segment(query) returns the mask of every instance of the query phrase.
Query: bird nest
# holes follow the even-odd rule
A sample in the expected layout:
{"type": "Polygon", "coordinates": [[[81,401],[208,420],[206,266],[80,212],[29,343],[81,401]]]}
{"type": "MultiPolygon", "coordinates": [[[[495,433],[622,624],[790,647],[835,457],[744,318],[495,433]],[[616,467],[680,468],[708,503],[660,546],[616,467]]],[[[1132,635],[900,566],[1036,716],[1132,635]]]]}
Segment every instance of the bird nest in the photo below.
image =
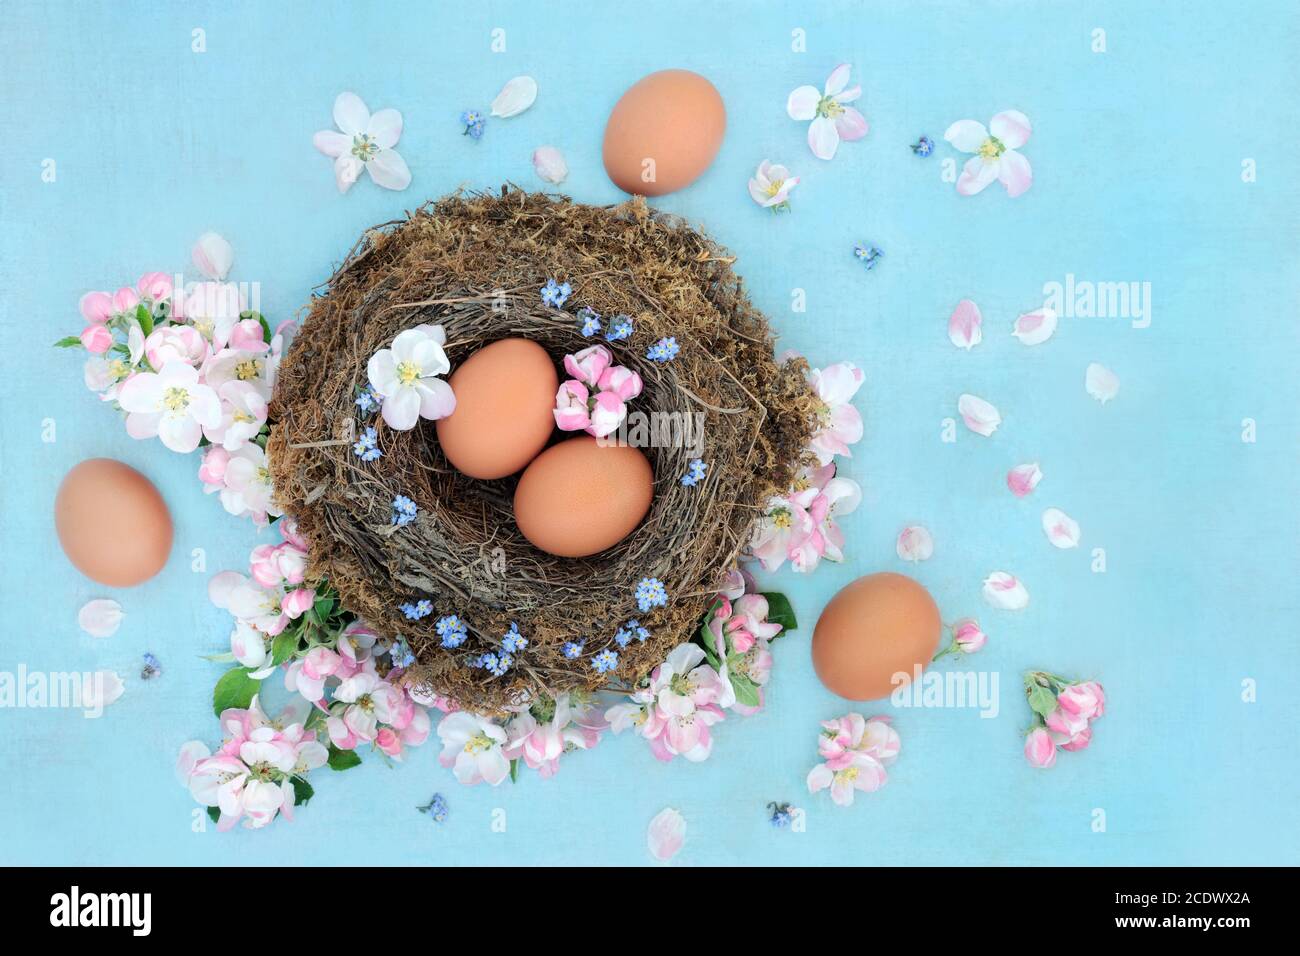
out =
{"type": "Polygon", "coordinates": [[[278,501],[310,542],[310,574],[336,588],[343,604],[384,637],[405,639],[418,660],[404,678],[478,712],[495,712],[537,696],[636,681],[696,632],[724,576],[745,546],[766,499],[789,489],[819,415],[803,359],[775,360],[771,326],[747,297],[725,251],[680,220],[651,212],[640,198],[608,208],[503,187],[499,194],[452,195],[366,233],[315,299],[278,376],[268,451],[278,501]],[[594,343],[581,335],[574,311],[585,304],[605,316],[629,315],[636,330],[629,339],[606,344],[619,363],[641,374],[645,389],[630,407],[654,415],[652,447],[642,447],[654,470],[654,498],[646,519],[620,544],[586,559],[557,558],[532,547],[515,525],[512,502],[517,476],[487,481],[466,477],[449,464],[428,421],[405,433],[360,420],[354,397],[367,382],[367,361],[400,332],[420,324],[441,324],[452,370],[482,347],[501,338],[524,337],[540,344],[557,361],[594,343]],[[484,651],[495,650],[513,621],[530,643],[503,677],[470,665],[484,651]],[[647,613],[637,609],[634,586],[647,576],[664,582],[670,602],[647,613]],[[469,638],[459,648],[443,648],[434,623],[450,613],[469,625],[469,638]],[[351,443],[363,423],[376,426],[382,458],[366,463],[354,455],[351,443]],[[538,291],[552,276],[573,286],[565,311],[543,305],[538,291]],[[402,528],[391,524],[392,500],[399,494],[417,502],[418,518],[402,528]],[[681,353],[670,363],[651,362],[646,348],[666,336],[676,337],[681,353]],[[613,635],[632,617],[650,631],[649,639],[617,648],[613,635]],[[687,418],[702,423],[702,447],[689,447],[672,428],[687,418]],[[589,657],[607,645],[620,653],[616,671],[597,674],[589,657]],[[679,481],[695,456],[707,461],[707,477],[690,488],[679,481]],[[433,602],[434,615],[409,621],[399,605],[424,598],[433,602]],[[582,658],[565,657],[563,644],[584,641],[582,658]]]}

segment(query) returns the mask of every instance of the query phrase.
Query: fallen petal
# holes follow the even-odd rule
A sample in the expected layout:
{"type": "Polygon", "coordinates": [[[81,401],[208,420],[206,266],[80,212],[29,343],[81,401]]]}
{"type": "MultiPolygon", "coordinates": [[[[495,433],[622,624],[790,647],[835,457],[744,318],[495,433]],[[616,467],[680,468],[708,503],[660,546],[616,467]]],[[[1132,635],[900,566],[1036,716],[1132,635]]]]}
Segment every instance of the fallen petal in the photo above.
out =
{"type": "Polygon", "coordinates": [[[1045,307],[1038,310],[1020,315],[1015,321],[1012,334],[1020,340],[1022,344],[1030,346],[1041,344],[1051,337],[1056,329],[1058,317],[1056,311],[1050,308],[1045,307]]]}
{"type": "Polygon", "coordinates": [[[1080,539],[1080,528],[1078,523],[1062,511],[1055,508],[1048,508],[1042,514],[1042,526],[1050,542],[1057,548],[1066,549],[1077,547],[1080,539]]]}
{"type": "Polygon", "coordinates": [[[916,562],[927,560],[933,555],[934,545],[931,533],[924,526],[908,526],[902,530],[898,536],[896,544],[897,554],[902,560],[916,562]]]}
{"type": "Polygon", "coordinates": [[[1016,497],[1025,497],[1033,491],[1044,475],[1036,462],[1016,466],[1009,471],[1006,478],[1007,486],[1016,497]]]}
{"type": "Polygon", "coordinates": [[[522,75],[513,78],[507,82],[491,105],[491,116],[506,118],[520,114],[529,108],[535,101],[538,89],[536,81],[530,76],[522,75]]]}
{"type": "Polygon", "coordinates": [[[972,300],[963,299],[957,305],[950,317],[948,325],[948,335],[955,346],[968,350],[982,341],[982,316],[978,307],[972,300]]]}
{"type": "Polygon", "coordinates": [[[207,278],[219,281],[225,280],[233,263],[233,248],[227,240],[215,232],[208,232],[199,237],[192,249],[192,262],[207,278]]]}
{"type": "Polygon", "coordinates": [[[541,146],[532,153],[532,162],[538,177],[547,182],[555,184],[561,183],[567,178],[568,170],[566,162],[560,150],[552,146],[541,146]]]}
{"type": "Polygon", "coordinates": [[[1115,397],[1119,390],[1119,379],[1112,371],[1097,363],[1092,363],[1086,368],[1085,387],[1088,394],[1104,404],[1115,397]]]}
{"type": "Polygon", "coordinates": [[[80,609],[78,616],[79,627],[95,638],[109,637],[118,630],[124,615],[119,602],[109,599],[97,599],[89,602],[80,609]]]}
{"type": "Polygon", "coordinates": [[[992,436],[1001,423],[1001,418],[997,409],[990,403],[976,396],[969,394],[964,394],[959,397],[958,404],[958,411],[967,427],[972,431],[984,437],[992,436]]]}
{"type": "Polygon", "coordinates": [[[666,808],[651,821],[647,833],[647,840],[650,853],[656,860],[667,861],[677,854],[683,845],[686,829],[686,821],[676,809],[666,808]]]}
{"type": "Polygon", "coordinates": [[[92,710],[100,710],[108,706],[121,697],[124,691],[124,683],[114,671],[102,670],[91,673],[89,684],[82,687],[80,701],[83,709],[92,710]]]}
{"type": "Polygon", "coordinates": [[[983,592],[985,599],[991,606],[1006,610],[1021,610],[1029,604],[1029,596],[1024,586],[1014,575],[1000,571],[994,571],[983,581],[983,592]]]}

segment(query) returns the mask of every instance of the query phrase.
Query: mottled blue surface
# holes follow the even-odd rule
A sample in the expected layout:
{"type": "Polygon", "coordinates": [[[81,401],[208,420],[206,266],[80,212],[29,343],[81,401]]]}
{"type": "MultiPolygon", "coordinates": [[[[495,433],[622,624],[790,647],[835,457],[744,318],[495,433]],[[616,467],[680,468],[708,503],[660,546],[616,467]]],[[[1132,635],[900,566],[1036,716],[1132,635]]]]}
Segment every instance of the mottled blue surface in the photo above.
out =
{"type": "Polygon", "coordinates": [[[1294,3],[1069,4],[730,3],[186,4],[3,3],[0,86],[5,118],[0,187],[0,302],[5,360],[0,384],[1,670],[115,668],[129,678],[126,695],[98,722],[68,711],[0,710],[0,861],[86,863],[646,863],[645,825],[663,806],[678,806],[690,823],[681,863],[1296,863],[1300,844],[1294,705],[1297,686],[1296,284],[1300,193],[1295,172],[1300,15],[1294,3]],[[740,257],[736,266],[788,345],[820,363],[851,358],[868,372],[859,400],[868,429],[845,471],[864,485],[864,507],[845,521],[849,560],[808,577],[777,575],[807,627],[780,643],[768,710],[720,725],[709,763],[660,765],[639,739],[609,737],[596,752],[567,757],[557,779],[464,789],[437,765],[435,740],[394,771],[375,758],[343,777],[316,772],[316,797],[295,822],[258,833],[191,833],[191,800],[172,778],[174,752],[187,738],[217,739],[208,696],[219,669],[198,655],[224,649],[228,618],[208,603],[190,549],[205,548],[209,571],[242,567],[256,535],[200,491],[196,461],[132,439],[82,385],[79,358],[47,346],[78,327],[78,296],[184,266],[196,235],[216,228],[236,246],[235,279],[261,282],[263,310],[276,320],[294,315],[363,228],[461,185],[536,184],[528,155],[545,142],[565,151],[572,197],[601,204],[620,198],[599,164],[602,124],[617,95],[642,74],[675,65],[708,74],[727,101],[730,127],[717,161],[697,184],[654,205],[701,223],[740,257]],[[903,751],[885,789],[844,810],[803,791],[820,721],[848,708],[815,680],[806,644],[824,601],[860,573],[900,568],[893,537],[913,521],[934,531],[936,555],[916,569],[949,620],[976,613],[992,638],[973,664],[1001,674],[1001,716],[983,721],[971,710],[896,711],[903,751]],[[63,472],[88,456],[116,456],[154,478],[176,518],[176,548],[163,574],[118,594],[81,578],[60,554],[52,527],[52,496],[63,472]],[[398,195],[363,182],[342,198],[311,140],[341,89],[402,111],[413,187],[398,195]],[[1033,666],[1102,679],[1111,698],[1090,750],[1036,772],[1021,757],[1020,671],[1033,666]],[[997,186],[968,200],[941,179],[946,125],[1009,108],[1031,117],[1034,188],[1014,202],[997,186]],[[1065,319],[1049,344],[1030,350],[1009,336],[1011,321],[1069,273],[1091,281],[1150,281],[1153,320],[1065,319]],[[821,82],[838,61],[853,63],[871,133],[826,164],[812,157],[783,103],[794,86],[821,82]],[[486,107],[505,79],[526,71],[541,84],[536,107],[470,141],[456,124],[462,108],[486,107]],[[765,156],[801,174],[792,216],[772,217],[748,200],[744,182],[765,156]],[[994,438],[940,439],[962,391],[993,400],[1005,420],[994,438]],[[76,611],[86,599],[111,594],[128,612],[117,635],[97,642],[77,630],[76,611]],[[1033,602],[1018,615],[984,607],[979,584],[995,568],[1021,575],[1033,602]],[[967,295],[984,309],[986,342],[967,355],[947,341],[946,316],[967,295]],[[1084,528],[1080,550],[1053,550],[1038,525],[1045,506],[1065,508],[1084,528]],[[1008,467],[1037,459],[1047,475],[1034,497],[1016,501],[1002,485],[1008,467]],[[1104,407],[1084,393],[1084,367],[1096,360],[1120,375],[1120,396],[1104,407]],[[806,833],[772,831],[763,807],[773,799],[808,808],[806,833]],[[441,828],[414,811],[439,790],[451,811],[441,828]],[[851,253],[865,239],[886,251],[869,275],[851,253]],[[153,683],[137,679],[142,652],[156,652],[166,672],[153,683]],[[938,143],[928,160],[906,148],[924,132],[938,143]],[[1091,572],[1092,548],[1105,548],[1107,573],[1091,572]],[[495,27],[506,30],[507,53],[489,52],[495,27]],[[792,289],[806,289],[807,312],[791,312],[792,289]],[[206,53],[191,52],[192,29],[206,30],[206,53]],[[1258,702],[1242,702],[1244,679],[1257,680],[1258,702]],[[807,53],[790,51],[795,28],[806,30],[807,53]],[[1243,418],[1257,423],[1257,442],[1242,442],[1243,418]],[[1105,29],[1107,52],[1093,53],[1093,29],[1105,29]],[[43,160],[56,160],[57,181],[42,182],[43,160]],[[1241,181],[1245,158],[1256,161],[1257,182],[1241,181]]]}

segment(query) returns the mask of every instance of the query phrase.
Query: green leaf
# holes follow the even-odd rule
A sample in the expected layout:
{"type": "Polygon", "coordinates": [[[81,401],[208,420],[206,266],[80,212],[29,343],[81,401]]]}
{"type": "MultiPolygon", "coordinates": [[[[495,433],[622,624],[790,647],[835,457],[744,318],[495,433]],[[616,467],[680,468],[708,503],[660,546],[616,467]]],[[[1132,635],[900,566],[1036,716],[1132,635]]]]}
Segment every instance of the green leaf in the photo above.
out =
{"type": "Polygon", "coordinates": [[[1056,709],[1056,697],[1051,690],[1040,685],[1035,685],[1028,691],[1028,702],[1031,709],[1045,719],[1056,709]]]}
{"type": "Polygon", "coordinates": [[[782,592],[763,592],[762,596],[768,601],[768,608],[767,621],[782,625],[782,634],[797,629],[798,625],[796,616],[790,601],[782,592]]]}
{"type": "Polygon", "coordinates": [[[294,806],[298,806],[305,805],[314,795],[314,790],[311,786],[303,777],[296,775],[290,778],[294,792],[294,806]]]}
{"type": "Polygon", "coordinates": [[[149,335],[153,330],[153,318],[149,308],[142,304],[138,304],[136,311],[136,319],[140,326],[142,331],[145,336],[149,335]]]}
{"type": "Polygon", "coordinates": [[[218,807],[207,807],[207,816],[215,823],[219,822],[221,813],[218,807]]]}
{"type": "Polygon", "coordinates": [[[130,350],[127,344],[121,343],[117,343],[113,345],[112,350],[115,353],[120,354],[129,358],[130,356],[130,350]]]}
{"type": "Polygon", "coordinates": [[[720,664],[718,656],[714,648],[714,640],[713,635],[707,624],[702,624],[697,634],[697,642],[702,648],[705,654],[706,660],[710,666],[718,671],[720,664]]]}
{"type": "Polygon", "coordinates": [[[361,765],[361,758],[354,751],[341,749],[332,744],[329,747],[329,754],[327,762],[331,769],[341,771],[361,765]]]}
{"type": "Polygon", "coordinates": [[[296,631],[291,632],[283,632],[273,640],[271,651],[273,664],[278,666],[291,658],[298,649],[298,637],[296,631]]]}
{"type": "Polygon", "coordinates": [[[249,668],[237,667],[226,671],[218,681],[214,689],[213,698],[214,713],[219,716],[224,710],[232,708],[247,708],[259,691],[260,682],[249,676],[249,668]]]}
{"type": "Polygon", "coordinates": [[[518,769],[520,760],[517,758],[510,762],[510,777],[512,784],[517,782],[518,778],[518,769]]]}
{"type": "Polygon", "coordinates": [[[328,597],[318,597],[314,602],[312,610],[318,620],[322,624],[328,620],[334,609],[334,602],[332,598],[328,597]]]}
{"type": "Polygon", "coordinates": [[[70,335],[60,339],[53,344],[53,347],[60,348],[80,347],[82,343],[79,336],[70,335]]]}
{"type": "Polygon", "coordinates": [[[749,678],[729,672],[730,680],[738,702],[750,707],[756,707],[761,704],[758,688],[749,678]]]}

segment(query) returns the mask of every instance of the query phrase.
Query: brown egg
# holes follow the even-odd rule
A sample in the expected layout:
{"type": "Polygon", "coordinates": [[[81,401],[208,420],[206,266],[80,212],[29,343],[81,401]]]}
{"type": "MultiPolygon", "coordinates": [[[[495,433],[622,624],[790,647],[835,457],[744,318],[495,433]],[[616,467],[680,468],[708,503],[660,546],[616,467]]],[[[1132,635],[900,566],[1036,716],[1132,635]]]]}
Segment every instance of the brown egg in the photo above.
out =
{"type": "Polygon", "coordinates": [[[165,565],[172,544],[173,526],[167,507],[154,485],[143,475],[119,461],[101,458],[84,461],[68,472],[58,490],[55,503],[55,523],[62,549],[77,569],[96,582],[113,587],[131,587],[153,577],[165,565]]]}
{"type": "Polygon", "coordinates": [[[889,697],[895,687],[910,683],[916,665],[927,666],[935,655],[940,637],[941,623],[937,606],[926,589],[911,578],[896,573],[879,573],[859,578],[840,590],[824,609],[815,628],[812,643],[813,662],[818,677],[828,689],[845,698],[860,701],[889,697]],[[907,676],[896,685],[893,676],[901,673],[907,676]]]}
{"type": "Polygon", "coordinates": [[[642,452],[634,448],[614,445],[601,446],[594,437],[581,436],[558,443],[536,457],[521,476],[514,498],[515,521],[526,539],[542,551],[562,557],[585,557],[612,547],[633,531],[649,511],[653,493],[653,469],[642,452]]]}
{"type": "Polygon", "coordinates": [[[726,110],[720,94],[706,78],[687,70],[673,69],[649,74],[627,90],[611,111],[604,135],[603,160],[609,178],[624,192],[656,197],[685,187],[701,176],[718,153],[726,127],[726,110]]]}
{"type": "Polygon", "coordinates": [[[558,382],[555,365],[548,353],[534,342],[520,338],[502,339],[476,351],[457,368],[448,381],[457,399],[453,414],[436,422],[436,429],[443,451],[452,465],[468,476],[481,479],[496,479],[518,472],[542,450],[556,426],[553,411],[558,382]]]}

